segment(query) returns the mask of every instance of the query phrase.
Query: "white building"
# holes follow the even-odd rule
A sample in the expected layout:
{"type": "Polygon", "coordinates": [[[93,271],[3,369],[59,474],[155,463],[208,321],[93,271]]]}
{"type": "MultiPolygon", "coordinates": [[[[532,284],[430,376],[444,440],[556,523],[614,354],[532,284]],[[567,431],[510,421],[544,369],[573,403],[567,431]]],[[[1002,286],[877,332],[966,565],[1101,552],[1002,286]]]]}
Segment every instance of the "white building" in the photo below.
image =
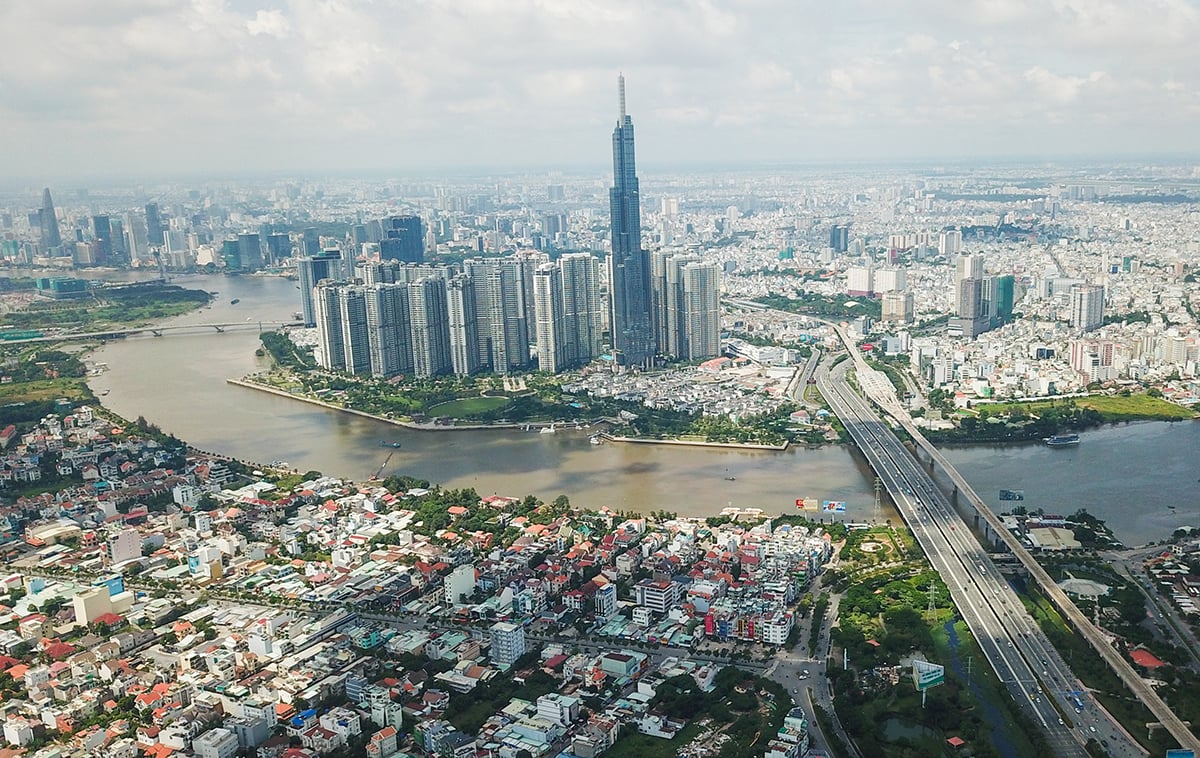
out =
{"type": "Polygon", "coordinates": [[[490,656],[493,663],[503,667],[508,667],[525,653],[525,635],[523,626],[508,622],[497,622],[490,629],[491,649],[490,656]]]}
{"type": "Polygon", "coordinates": [[[198,758],[234,758],[239,748],[238,738],[231,730],[219,727],[201,734],[192,741],[192,750],[198,758]]]}
{"type": "Polygon", "coordinates": [[[469,564],[465,564],[455,568],[445,579],[444,586],[444,596],[446,604],[459,605],[469,601],[476,588],[476,572],[474,566],[469,564]]]}
{"type": "Polygon", "coordinates": [[[141,535],[134,529],[125,529],[116,534],[110,535],[106,542],[106,553],[111,564],[117,564],[141,558],[141,535]]]}

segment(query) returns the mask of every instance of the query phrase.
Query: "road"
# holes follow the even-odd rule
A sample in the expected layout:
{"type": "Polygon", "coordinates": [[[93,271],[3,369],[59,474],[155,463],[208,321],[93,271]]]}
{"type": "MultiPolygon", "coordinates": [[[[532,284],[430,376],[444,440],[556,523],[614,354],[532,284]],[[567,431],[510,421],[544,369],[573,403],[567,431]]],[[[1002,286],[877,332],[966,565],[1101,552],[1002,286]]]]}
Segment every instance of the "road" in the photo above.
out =
{"type": "Polygon", "coordinates": [[[1059,708],[1071,709],[1065,693],[1079,689],[1074,677],[1044,638],[996,567],[926,472],[892,432],[844,379],[849,362],[818,374],[819,389],[889,490],[900,512],[935,569],[943,579],[968,627],[996,674],[1021,709],[1043,730],[1056,756],[1086,756],[1082,746],[1088,739],[1060,718],[1059,708]]]}
{"type": "MultiPolygon", "coordinates": [[[[1060,612],[1140,701],[1183,747],[1200,751],[1200,742],[1157,693],[1109,643],[1107,638],[1082,613],[1018,540],[1014,537],[947,459],[922,434],[896,398],[894,389],[887,376],[868,366],[845,330],[835,326],[853,358],[859,383],[867,395],[890,415],[950,478],[958,492],[965,497],[1060,612]]],[[[1077,721],[1076,739],[1094,738],[1113,756],[1132,757],[1147,753],[1078,683],[1068,667],[1052,651],[1048,642],[1034,626],[1025,636],[1014,639],[1014,644],[1025,638],[1035,644],[1032,650],[1022,650],[1022,656],[1041,647],[1051,653],[1042,659],[1050,686],[1045,691],[1060,696],[1074,707],[1077,700],[1084,707],[1066,719],[1077,721]]],[[[890,440],[885,446],[905,455],[892,457],[892,464],[916,464],[889,428],[883,425],[861,397],[839,381],[840,396],[857,404],[875,423],[875,430],[890,440]]],[[[965,526],[935,486],[930,488],[925,497],[935,498],[936,510],[941,513],[943,507],[962,532],[965,526]]],[[[920,513],[902,510],[908,524],[919,523],[920,513]]],[[[1005,582],[1002,586],[991,586],[999,593],[995,596],[1013,595],[1005,582]]],[[[979,564],[980,575],[990,564],[985,554],[979,564]]],[[[922,469],[916,467],[923,479],[933,485],[922,469]]],[[[997,576],[995,566],[991,566],[991,577],[997,576]]],[[[989,661],[995,668],[997,661],[989,655],[989,661]]],[[[1011,605],[1014,597],[1003,597],[1011,605]]]]}

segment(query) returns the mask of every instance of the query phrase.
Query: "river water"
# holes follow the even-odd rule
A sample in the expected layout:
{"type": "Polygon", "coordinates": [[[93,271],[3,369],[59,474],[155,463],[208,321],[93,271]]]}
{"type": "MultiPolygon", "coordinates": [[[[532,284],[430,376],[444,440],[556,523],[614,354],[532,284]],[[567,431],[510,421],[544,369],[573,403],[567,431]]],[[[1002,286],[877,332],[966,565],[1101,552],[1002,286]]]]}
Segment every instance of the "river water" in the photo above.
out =
{"type": "MultiPolygon", "coordinates": [[[[415,431],[227,384],[226,378],[243,376],[266,366],[254,353],[259,344],[255,330],[133,338],[107,344],[91,356],[110,368],[90,382],[106,405],[129,419],[141,415],[197,447],[259,462],[284,460],[296,468],[361,480],[383,467],[383,474],[405,474],[452,487],[473,487],[482,494],[535,495],[548,500],[565,493],[575,505],[642,511],[663,509],[691,516],[711,516],[728,506],[761,508],[769,512],[794,512],[795,499],[805,497],[847,501],[849,520],[868,520],[873,513],[873,477],[860,456],[845,447],[795,448],[780,452],[608,443],[592,447],[585,432],[562,428],[554,436],[513,430],[442,432],[415,431]],[[400,441],[400,449],[381,448],[380,441],[400,441]]],[[[1088,432],[1077,448],[1051,450],[1039,445],[953,448],[946,453],[982,496],[995,506],[1000,488],[1025,490],[1025,506],[1069,514],[1081,506],[1109,522],[1119,538],[1131,545],[1162,538],[1182,523],[1200,523],[1200,423],[1138,424],[1088,432]]],[[[299,304],[296,283],[282,278],[197,276],[176,277],[175,284],[218,292],[212,306],[175,319],[170,323],[240,323],[291,319],[299,304]]]]}

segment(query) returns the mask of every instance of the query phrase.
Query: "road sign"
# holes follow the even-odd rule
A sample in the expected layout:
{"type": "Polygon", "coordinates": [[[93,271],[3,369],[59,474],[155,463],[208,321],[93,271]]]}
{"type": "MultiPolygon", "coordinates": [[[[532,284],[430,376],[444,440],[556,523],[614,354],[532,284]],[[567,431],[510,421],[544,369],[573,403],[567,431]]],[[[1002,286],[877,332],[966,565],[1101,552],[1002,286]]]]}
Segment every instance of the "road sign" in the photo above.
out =
{"type": "Polygon", "coordinates": [[[944,683],[944,666],[920,660],[913,660],[913,676],[915,685],[918,692],[923,692],[933,687],[944,683]]]}
{"type": "Polygon", "coordinates": [[[1195,751],[1188,749],[1173,749],[1167,751],[1166,758],[1195,758],[1195,751]]]}

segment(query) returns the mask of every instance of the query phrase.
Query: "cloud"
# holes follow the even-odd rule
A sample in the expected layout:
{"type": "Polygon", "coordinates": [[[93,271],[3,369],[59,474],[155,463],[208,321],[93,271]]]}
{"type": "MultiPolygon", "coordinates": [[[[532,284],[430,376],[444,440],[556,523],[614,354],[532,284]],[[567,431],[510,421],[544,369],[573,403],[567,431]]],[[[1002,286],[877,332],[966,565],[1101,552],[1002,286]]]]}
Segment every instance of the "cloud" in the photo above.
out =
{"type": "Polygon", "coordinates": [[[254,19],[249,20],[246,24],[247,31],[253,36],[264,35],[279,38],[285,38],[290,30],[290,23],[279,9],[271,10],[258,10],[254,19]]]}
{"type": "Polygon", "coordinates": [[[414,0],[366,3],[330,0],[42,0],[0,4],[0,163],[21,175],[118,170],[165,174],[201,168],[306,169],[402,166],[605,164],[616,104],[615,75],[624,70],[642,165],[689,160],[806,160],[839,154],[903,158],[966,149],[977,154],[1009,155],[1034,145],[1075,150],[1069,138],[1055,143],[1051,127],[1107,122],[1104,149],[1126,154],[1153,148],[1190,151],[1200,79],[1200,59],[1190,48],[1200,33],[1198,8],[1185,0],[909,0],[902,4],[852,0],[832,4],[815,0],[414,0]]]}

